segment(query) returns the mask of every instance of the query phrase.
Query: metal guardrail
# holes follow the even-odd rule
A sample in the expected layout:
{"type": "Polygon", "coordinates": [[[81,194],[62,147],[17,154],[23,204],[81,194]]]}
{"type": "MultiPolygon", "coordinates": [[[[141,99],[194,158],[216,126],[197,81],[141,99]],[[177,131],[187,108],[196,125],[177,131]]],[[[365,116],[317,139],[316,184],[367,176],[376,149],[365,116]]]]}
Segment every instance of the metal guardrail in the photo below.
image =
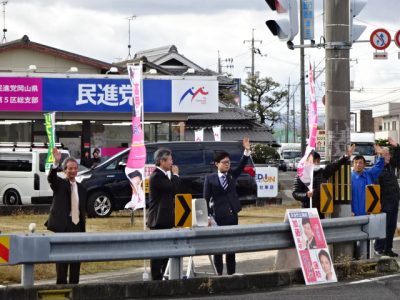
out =
{"type": "MultiPolygon", "coordinates": [[[[22,286],[33,285],[33,265],[39,263],[106,261],[144,259],[170,257],[170,279],[179,279],[180,267],[180,258],[189,256],[208,255],[230,252],[248,252],[283,249],[295,247],[289,224],[284,222],[275,224],[243,225],[214,227],[202,227],[186,229],[176,229],[126,233],[72,233],[9,235],[10,247],[8,265],[22,264],[22,286]]],[[[385,238],[385,232],[386,214],[381,214],[365,216],[321,220],[327,242],[332,243],[355,241],[363,241],[366,249],[368,240],[380,238],[385,238]]]]}

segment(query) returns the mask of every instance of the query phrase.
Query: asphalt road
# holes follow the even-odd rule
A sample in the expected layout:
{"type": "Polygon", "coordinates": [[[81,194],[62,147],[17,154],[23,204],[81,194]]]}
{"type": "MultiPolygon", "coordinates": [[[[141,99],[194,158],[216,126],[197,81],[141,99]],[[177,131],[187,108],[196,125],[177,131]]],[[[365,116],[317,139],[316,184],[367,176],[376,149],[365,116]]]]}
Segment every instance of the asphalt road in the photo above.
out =
{"type": "MultiPolygon", "coordinates": [[[[307,300],[311,299],[316,300],[328,300],[332,299],[349,300],[359,299],[368,300],[388,300],[399,299],[400,289],[400,274],[399,274],[353,282],[344,282],[314,286],[294,286],[282,289],[273,289],[269,291],[252,293],[230,294],[212,296],[185,298],[186,299],[196,300],[207,299],[221,299],[237,300],[241,299],[252,300],[260,299],[299,300],[307,300]]],[[[163,298],[166,299],[178,299],[175,297],[173,298],[163,298]]]]}

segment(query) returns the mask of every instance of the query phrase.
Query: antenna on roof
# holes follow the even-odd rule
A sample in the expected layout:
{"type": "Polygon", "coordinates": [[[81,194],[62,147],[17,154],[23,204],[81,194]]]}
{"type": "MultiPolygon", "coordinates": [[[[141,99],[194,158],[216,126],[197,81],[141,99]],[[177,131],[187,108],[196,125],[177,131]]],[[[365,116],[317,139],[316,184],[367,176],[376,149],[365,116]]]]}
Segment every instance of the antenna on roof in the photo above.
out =
{"type": "Polygon", "coordinates": [[[7,31],[5,23],[5,16],[6,10],[5,12],[5,7],[8,2],[9,1],[2,1],[3,9],[3,34],[2,43],[5,43],[6,41],[6,33],[7,31]]]}
{"type": "Polygon", "coordinates": [[[128,20],[128,55],[127,60],[131,59],[132,58],[131,55],[131,21],[135,19],[136,17],[136,15],[133,15],[127,18],[128,20]]]}

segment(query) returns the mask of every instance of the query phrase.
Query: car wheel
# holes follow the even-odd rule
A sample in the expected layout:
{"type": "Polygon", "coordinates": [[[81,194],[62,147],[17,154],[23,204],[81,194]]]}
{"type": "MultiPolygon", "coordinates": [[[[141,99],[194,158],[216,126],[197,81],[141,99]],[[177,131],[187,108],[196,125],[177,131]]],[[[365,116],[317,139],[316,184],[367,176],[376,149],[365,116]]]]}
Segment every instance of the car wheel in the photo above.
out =
{"type": "Polygon", "coordinates": [[[88,203],[88,215],[91,217],[107,217],[111,214],[112,210],[112,202],[109,196],[104,192],[100,191],[94,193],[89,196],[88,203]]]}
{"type": "Polygon", "coordinates": [[[21,200],[20,195],[17,190],[13,189],[9,189],[4,193],[3,200],[4,204],[7,205],[16,205],[21,204],[21,200]]]}

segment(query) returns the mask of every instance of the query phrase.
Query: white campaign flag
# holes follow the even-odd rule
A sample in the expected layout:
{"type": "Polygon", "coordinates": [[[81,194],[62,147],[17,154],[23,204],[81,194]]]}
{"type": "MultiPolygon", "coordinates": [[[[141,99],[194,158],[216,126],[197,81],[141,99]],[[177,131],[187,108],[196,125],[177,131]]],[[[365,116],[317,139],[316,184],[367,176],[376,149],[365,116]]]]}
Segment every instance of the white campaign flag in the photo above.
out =
{"type": "Polygon", "coordinates": [[[204,127],[203,129],[197,130],[195,132],[195,141],[198,142],[202,142],[204,139],[204,127]]]}
{"type": "Polygon", "coordinates": [[[221,141],[221,124],[220,126],[216,126],[212,127],[213,131],[214,139],[216,141],[221,141]]]}

